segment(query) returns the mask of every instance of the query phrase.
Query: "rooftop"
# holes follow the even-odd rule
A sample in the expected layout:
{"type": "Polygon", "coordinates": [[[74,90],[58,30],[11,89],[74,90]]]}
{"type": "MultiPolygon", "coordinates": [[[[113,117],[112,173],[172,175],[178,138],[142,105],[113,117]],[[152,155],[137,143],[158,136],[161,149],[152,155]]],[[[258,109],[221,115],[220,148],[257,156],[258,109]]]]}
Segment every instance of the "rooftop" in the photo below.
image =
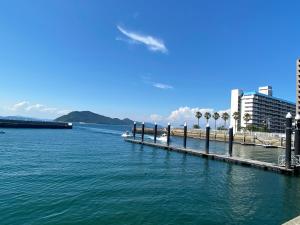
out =
{"type": "Polygon", "coordinates": [[[290,101],[275,97],[260,93],[256,91],[248,91],[250,92],[245,92],[244,91],[243,96],[256,95],[257,95],[273,99],[279,101],[291,104],[296,105],[295,103],[290,101]]]}

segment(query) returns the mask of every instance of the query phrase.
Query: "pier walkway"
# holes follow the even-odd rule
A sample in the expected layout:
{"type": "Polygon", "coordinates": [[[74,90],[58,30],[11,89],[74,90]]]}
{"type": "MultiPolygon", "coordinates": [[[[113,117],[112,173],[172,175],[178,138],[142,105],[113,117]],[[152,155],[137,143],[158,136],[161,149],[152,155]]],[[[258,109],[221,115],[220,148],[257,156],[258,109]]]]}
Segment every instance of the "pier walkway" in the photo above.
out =
{"type": "Polygon", "coordinates": [[[281,225],[299,225],[300,223],[300,216],[297,217],[281,225]]]}
{"type": "Polygon", "coordinates": [[[292,168],[290,169],[271,163],[254,160],[241,158],[242,157],[237,157],[233,156],[231,157],[228,155],[224,155],[212,153],[206,153],[203,151],[195,150],[195,149],[172,146],[169,146],[162,144],[150,142],[145,142],[147,141],[142,142],[141,140],[135,140],[130,138],[126,138],[125,141],[135,144],[147,145],[148,146],[160,148],[165,150],[178,152],[181,153],[193,155],[195,156],[207,158],[211,160],[216,160],[234,164],[236,164],[244,166],[252,167],[264,170],[271,171],[287,175],[296,175],[297,171],[292,168]]]}

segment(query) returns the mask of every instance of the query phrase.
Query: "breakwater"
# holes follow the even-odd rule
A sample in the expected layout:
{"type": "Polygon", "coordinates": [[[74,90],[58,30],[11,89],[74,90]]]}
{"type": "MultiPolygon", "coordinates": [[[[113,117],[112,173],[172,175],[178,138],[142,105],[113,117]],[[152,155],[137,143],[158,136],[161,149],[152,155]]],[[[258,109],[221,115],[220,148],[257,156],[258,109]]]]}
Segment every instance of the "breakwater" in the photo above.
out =
{"type": "MultiPolygon", "coordinates": [[[[255,145],[267,147],[274,147],[284,148],[286,144],[285,142],[285,138],[279,136],[255,133],[255,132],[247,133],[235,133],[234,136],[234,143],[242,144],[247,145],[255,145]]],[[[210,139],[212,140],[219,141],[228,142],[229,138],[229,134],[228,131],[223,131],[215,130],[210,132],[210,139]]],[[[189,129],[191,130],[187,130],[187,136],[191,138],[194,138],[205,139],[206,135],[206,131],[205,130],[195,129],[189,129]]],[[[175,128],[171,130],[171,135],[181,137],[185,136],[184,135],[184,130],[181,128],[175,128]]]]}
{"type": "Polygon", "coordinates": [[[72,123],[57,122],[43,121],[34,121],[16,120],[10,120],[0,119],[0,128],[27,128],[54,129],[72,129],[73,126],[72,123]]]}
{"type": "MultiPolygon", "coordinates": [[[[264,134],[252,132],[244,133],[234,133],[234,143],[246,145],[254,145],[266,147],[271,148],[269,147],[278,148],[284,148],[286,143],[285,144],[285,140],[282,136],[276,135],[264,134]]],[[[210,132],[210,139],[217,141],[228,142],[229,138],[228,130],[214,130],[210,132]]],[[[199,139],[205,139],[206,135],[206,131],[199,129],[188,129],[187,132],[187,137],[199,139]]],[[[170,132],[170,136],[184,137],[184,128],[172,128],[170,132]]],[[[154,135],[154,128],[144,128],[145,129],[144,134],[154,135]]],[[[159,136],[160,135],[167,132],[167,128],[162,128],[157,130],[159,136]]],[[[142,130],[139,126],[136,130],[136,133],[142,134],[142,130]]]]}
{"type": "MultiPolygon", "coordinates": [[[[154,133],[154,128],[144,128],[144,134],[154,135],[155,131],[154,133]]],[[[157,129],[157,134],[160,135],[167,132],[166,129],[157,129]]],[[[137,133],[141,134],[142,132],[142,128],[136,128],[136,133],[137,133]]],[[[132,130],[133,132],[133,129],[132,130]]]]}

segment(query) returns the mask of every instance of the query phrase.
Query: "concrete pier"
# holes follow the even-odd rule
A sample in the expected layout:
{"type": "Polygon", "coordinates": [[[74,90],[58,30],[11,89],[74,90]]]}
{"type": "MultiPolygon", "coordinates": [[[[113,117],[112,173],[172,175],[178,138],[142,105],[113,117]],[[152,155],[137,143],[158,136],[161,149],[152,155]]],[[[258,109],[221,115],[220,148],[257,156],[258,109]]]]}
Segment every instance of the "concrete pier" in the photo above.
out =
{"type": "Polygon", "coordinates": [[[283,224],[281,225],[299,225],[300,223],[300,216],[299,216],[295,218],[291,220],[290,220],[283,224]]]}
{"type": "Polygon", "coordinates": [[[45,121],[32,121],[20,120],[16,120],[0,119],[0,128],[27,128],[46,129],[72,129],[73,126],[72,123],[59,122],[45,121]]]}
{"type": "Polygon", "coordinates": [[[155,147],[170,151],[174,151],[177,152],[196,156],[210,159],[211,160],[216,160],[248,167],[252,167],[264,170],[271,171],[287,175],[297,175],[296,171],[292,168],[288,169],[290,168],[281,167],[275,164],[271,163],[258,161],[256,160],[246,159],[238,157],[231,157],[228,155],[223,155],[212,153],[205,153],[205,151],[203,151],[192,149],[180,147],[171,146],[167,146],[167,145],[150,142],[141,142],[140,140],[126,139],[124,140],[126,141],[135,144],[143,144],[148,146],[155,147]]]}

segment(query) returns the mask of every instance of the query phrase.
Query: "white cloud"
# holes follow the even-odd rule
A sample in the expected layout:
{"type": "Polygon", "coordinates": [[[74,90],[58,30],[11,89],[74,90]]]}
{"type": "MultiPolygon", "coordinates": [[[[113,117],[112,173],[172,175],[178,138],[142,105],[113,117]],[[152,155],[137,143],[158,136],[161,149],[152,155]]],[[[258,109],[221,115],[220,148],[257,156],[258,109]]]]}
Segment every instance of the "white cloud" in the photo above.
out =
{"type": "Polygon", "coordinates": [[[159,122],[163,120],[163,117],[160,115],[156,114],[152,114],[151,116],[150,114],[150,118],[151,122],[159,122]]]}
{"type": "MultiPolygon", "coordinates": [[[[122,27],[121,26],[117,26],[117,29],[123,34],[130,39],[125,41],[127,41],[129,43],[134,44],[132,43],[138,44],[142,44],[146,45],[148,49],[152,51],[157,52],[167,53],[168,51],[163,41],[159,39],[149,35],[144,35],[133,32],[126,30],[122,27]]],[[[120,38],[117,38],[117,40],[123,40],[124,42],[124,39],[120,38]]]]}
{"type": "Polygon", "coordinates": [[[153,86],[160,89],[173,89],[173,86],[167,84],[157,83],[153,83],[153,86]]]}
{"type": "Polygon", "coordinates": [[[148,75],[144,76],[141,76],[141,78],[144,83],[152,86],[159,89],[172,89],[175,88],[171,85],[157,82],[153,82],[150,76],[148,75]]]}
{"type": "Polygon", "coordinates": [[[49,117],[53,118],[66,114],[70,112],[70,110],[64,110],[53,107],[49,107],[42,104],[32,104],[28,101],[22,101],[13,105],[3,108],[1,114],[4,115],[17,115],[34,117],[41,118],[49,118],[49,117]]]}
{"type": "Polygon", "coordinates": [[[182,122],[191,120],[192,119],[194,120],[196,111],[200,111],[203,115],[206,112],[210,112],[211,114],[214,110],[210,108],[192,108],[185,106],[186,107],[181,107],[171,112],[171,113],[167,118],[170,122],[175,121],[182,121],[182,122]]]}
{"type": "MultiPolygon", "coordinates": [[[[180,107],[177,109],[172,111],[169,115],[165,117],[161,115],[155,114],[150,115],[150,120],[165,123],[171,122],[174,125],[182,124],[185,122],[192,126],[192,125],[197,123],[197,119],[195,118],[195,114],[198,110],[199,111],[201,112],[203,116],[200,120],[200,125],[202,126],[206,124],[205,118],[204,117],[204,113],[207,112],[213,113],[217,111],[211,108],[201,108],[195,107],[197,108],[193,108],[186,106],[184,107],[180,107]],[[156,118],[160,118],[157,121],[156,118]]],[[[217,112],[221,114],[227,111],[230,115],[230,110],[228,109],[226,110],[218,110],[217,112]]],[[[219,124],[223,124],[223,120],[220,118],[217,123],[219,124]]],[[[214,122],[214,121],[211,117],[210,122],[212,126],[214,122]]],[[[229,122],[226,123],[229,124],[229,122]]]]}
{"type": "Polygon", "coordinates": [[[29,102],[25,108],[26,111],[39,110],[43,110],[44,108],[44,106],[40,104],[38,104],[30,105],[29,102]]]}
{"type": "Polygon", "coordinates": [[[22,108],[25,108],[29,106],[29,102],[27,101],[23,101],[18,103],[17,103],[10,107],[8,108],[12,111],[16,111],[22,108]]]}

